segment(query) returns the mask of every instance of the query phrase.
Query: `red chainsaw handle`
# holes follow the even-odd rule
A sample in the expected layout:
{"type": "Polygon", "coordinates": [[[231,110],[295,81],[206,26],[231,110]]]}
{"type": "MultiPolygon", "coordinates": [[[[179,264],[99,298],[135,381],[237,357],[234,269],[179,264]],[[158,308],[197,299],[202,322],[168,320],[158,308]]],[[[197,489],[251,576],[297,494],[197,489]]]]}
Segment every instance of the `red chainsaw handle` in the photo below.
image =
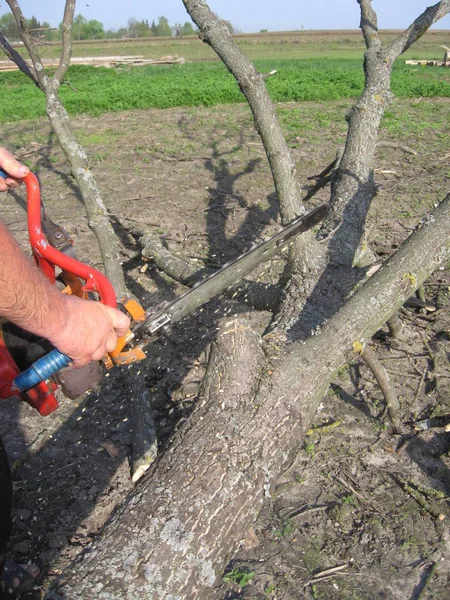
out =
{"type": "Polygon", "coordinates": [[[85,280],[87,291],[93,291],[98,293],[103,304],[116,308],[117,303],[114,288],[108,279],[101,273],[95,269],[69,256],[50,246],[42,230],[41,217],[41,204],[39,183],[35,175],[30,172],[24,179],[27,190],[28,229],[31,246],[39,266],[50,280],[54,283],[54,265],[85,280]]]}

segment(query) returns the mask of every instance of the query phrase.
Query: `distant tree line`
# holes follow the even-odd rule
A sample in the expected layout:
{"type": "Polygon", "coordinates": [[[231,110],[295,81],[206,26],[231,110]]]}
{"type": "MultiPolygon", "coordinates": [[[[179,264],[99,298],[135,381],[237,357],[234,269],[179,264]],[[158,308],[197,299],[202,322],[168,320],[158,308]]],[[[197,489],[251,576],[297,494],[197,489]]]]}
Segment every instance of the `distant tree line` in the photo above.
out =
{"type": "MultiPolygon", "coordinates": [[[[172,27],[166,17],[162,16],[155,20],[139,20],[133,17],[129,19],[126,27],[105,30],[103,23],[96,20],[88,20],[80,14],[75,17],[73,24],[73,40],[118,39],[152,37],[180,37],[197,34],[197,30],[191,22],[176,23],[172,27]]],[[[51,27],[47,21],[39,22],[34,16],[27,20],[27,25],[33,36],[44,41],[59,41],[61,37],[61,23],[58,28],[51,27]]],[[[0,30],[10,42],[21,40],[12,13],[7,13],[0,17],[0,30]]],[[[233,33],[232,23],[227,22],[229,29],[233,33]]]]}

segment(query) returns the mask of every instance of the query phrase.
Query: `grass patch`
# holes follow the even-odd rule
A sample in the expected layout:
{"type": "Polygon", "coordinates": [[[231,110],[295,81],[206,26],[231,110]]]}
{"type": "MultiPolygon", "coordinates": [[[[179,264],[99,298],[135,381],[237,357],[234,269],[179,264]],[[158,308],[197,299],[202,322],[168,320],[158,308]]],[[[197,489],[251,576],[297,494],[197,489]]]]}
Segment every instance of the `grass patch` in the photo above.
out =
{"type": "Polygon", "coordinates": [[[222,578],[223,582],[232,582],[237,584],[241,589],[247,586],[253,580],[255,576],[254,572],[247,568],[233,568],[232,570],[224,574],[222,578]]]}
{"type": "MultiPolygon", "coordinates": [[[[65,107],[70,115],[83,113],[95,116],[108,112],[152,108],[162,108],[200,106],[239,103],[245,100],[234,79],[220,62],[209,62],[159,67],[146,67],[119,69],[96,68],[87,66],[74,66],[69,69],[68,78],[73,89],[63,85],[59,91],[65,107]]],[[[277,75],[267,80],[267,87],[274,102],[324,101],[353,98],[362,92],[364,80],[361,60],[272,60],[255,62],[260,72],[277,69],[277,75]]],[[[0,73],[0,90],[2,101],[0,108],[0,122],[8,122],[45,116],[44,95],[21,72],[0,73]]],[[[413,68],[398,62],[394,67],[392,78],[393,93],[400,97],[450,97],[450,72],[439,67],[413,68]]]]}

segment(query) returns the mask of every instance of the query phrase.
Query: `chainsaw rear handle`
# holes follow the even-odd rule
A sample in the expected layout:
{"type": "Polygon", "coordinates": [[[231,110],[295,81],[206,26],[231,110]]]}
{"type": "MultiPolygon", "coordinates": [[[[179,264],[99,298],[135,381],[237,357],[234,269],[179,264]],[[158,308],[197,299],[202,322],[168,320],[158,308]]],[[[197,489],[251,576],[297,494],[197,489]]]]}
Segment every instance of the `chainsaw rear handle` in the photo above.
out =
{"type": "MultiPolygon", "coordinates": [[[[23,180],[27,189],[27,205],[28,227],[30,242],[36,262],[43,272],[53,284],[55,280],[55,266],[82,279],[86,282],[84,290],[98,293],[103,304],[116,308],[117,304],[114,288],[108,279],[101,273],[95,269],[61,252],[50,245],[42,230],[41,215],[41,204],[39,183],[35,175],[30,172],[23,180]]],[[[63,368],[69,365],[72,359],[55,348],[50,353],[39,359],[14,379],[13,385],[22,392],[31,389],[63,368]]],[[[9,175],[0,169],[0,177],[5,178],[9,175]]]]}
{"type": "MultiPolygon", "coordinates": [[[[108,279],[101,273],[95,269],[59,251],[50,245],[43,232],[41,220],[41,204],[39,183],[36,176],[31,172],[23,178],[27,190],[27,209],[29,240],[37,263],[47,277],[54,283],[54,270],[56,266],[86,281],[85,290],[98,293],[103,304],[116,308],[117,304],[114,288],[108,279]]],[[[0,177],[5,178],[10,176],[0,169],[0,177]]]]}
{"type": "Polygon", "coordinates": [[[15,377],[13,384],[21,393],[29,390],[39,384],[40,382],[48,379],[57,372],[70,364],[71,358],[55,349],[36,361],[27,369],[15,377]]]}

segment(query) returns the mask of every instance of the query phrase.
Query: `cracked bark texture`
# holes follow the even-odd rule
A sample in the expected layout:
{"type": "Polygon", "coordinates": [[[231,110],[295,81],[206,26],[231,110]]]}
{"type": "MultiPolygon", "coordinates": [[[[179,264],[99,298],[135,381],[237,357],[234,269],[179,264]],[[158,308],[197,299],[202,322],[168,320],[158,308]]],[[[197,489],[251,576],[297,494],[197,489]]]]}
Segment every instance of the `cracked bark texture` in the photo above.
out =
{"type": "Polygon", "coordinates": [[[275,366],[269,364],[263,350],[263,340],[247,320],[237,319],[224,323],[214,346],[196,410],[176,435],[172,445],[109,523],[98,539],[59,578],[45,598],[53,600],[95,598],[100,600],[148,598],[155,600],[181,600],[206,599],[220,576],[222,568],[256,516],[263,500],[280,473],[288,467],[335,371],[352,357],[354,341],[362,344],[372,336],[434,270],[445,264],[450,254],[450,194],[376,274],[362,286],[359,290],[323,328],[305,342],[294,342],[286,347],[275,366]]]}
{"type": "Polygon", "coordinates": [[[38,51],[27,28],[24,16],[17,0],[7,0],[15,19],[25,46],[30,56],[33,68],[28,67],[18,53],[12,49],[4,36],[0,36],[0,44],[9,58],[15,62],[21,70],[31,78],[46,96],[46,110],[51,126],[71,168],[72,173],[77,183],[86,208],[90,226],[96,237],[100,248],[105,274],[114,286],[118,297],[127,296],[127,291],[124,275],[120,264],[118,243],[99,190],[89,166],[86,154],[77,141],[71,127],[69,118],[58,95],[58,90],[66,75],[71,56],[71,33],[76,1],[66,0],[62,28],[62,50],[59,64],[53,76],[48,76],[45,71],[38,51]]]}

